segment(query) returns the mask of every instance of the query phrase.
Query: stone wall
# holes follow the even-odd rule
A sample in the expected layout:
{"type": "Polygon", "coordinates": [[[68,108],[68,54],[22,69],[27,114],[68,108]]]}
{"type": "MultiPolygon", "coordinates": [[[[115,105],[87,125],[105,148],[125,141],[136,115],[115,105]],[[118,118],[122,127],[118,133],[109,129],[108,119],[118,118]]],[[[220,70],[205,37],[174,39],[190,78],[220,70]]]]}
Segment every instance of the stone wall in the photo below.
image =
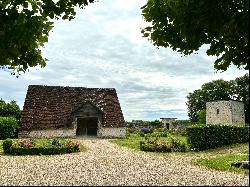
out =
{"type": "Polygon", "coordinates": [[[35,138],[41,138],[64,137],[75,137],[76,133],[76,129],[59,129],[55,130],[39,130],[25,131],[19,132],[18,137],[21,138],[28,138],[26,137],[35,138]]]}
{"type": "Polygon", "coordinates": [[[244,113],[244,107],[243,103],[235,101],[217,101],[213,102],[207,102],[206,105],[206,124],[243,124],[245,123],[244,118],[245,120],[244,113]]]}
{"type": "Polygon", "coordinates": [[[174,128],[173,122],[174,123],[176,119],[177,118],[161,118],[161,121],[163,125],[163,127],[167,128],[168,127],[170,129],[174,128]]]}
{"type": "Polygon", "coordinates": [[[120,138],[125,137],[125,129],[124,127],[116,128],[110,128],[106,127],[108,128],[100,128],[98,131],[98,135],[96,136],[101,137],[107,137],[107,138],[111,137],[115,137],[120,138]]]}
{"type": "Polygon", "coordinates": [[[237,101],[233,102],[232,113],[232,122],[235,124],[245,124],[245,120],[244,105],[242,102],[235,102],[237,101]]]}
{"type": "MultiPolygon", "coordinates": [[[[74,129],[67,129],[49,130],[39,130],[23,131],[19,132],[18,137],[21,138],[43,138],[62,137],[76,137],[76,128],[72,128],[74,129]]],[[[107,138],[111,137],[118,138],[125,137],[125,128],[123,127],[119,127],[121,128],[102,128],[98,129],[97,133],[97,137],[103,138],[107,137],[107,138]]]]}

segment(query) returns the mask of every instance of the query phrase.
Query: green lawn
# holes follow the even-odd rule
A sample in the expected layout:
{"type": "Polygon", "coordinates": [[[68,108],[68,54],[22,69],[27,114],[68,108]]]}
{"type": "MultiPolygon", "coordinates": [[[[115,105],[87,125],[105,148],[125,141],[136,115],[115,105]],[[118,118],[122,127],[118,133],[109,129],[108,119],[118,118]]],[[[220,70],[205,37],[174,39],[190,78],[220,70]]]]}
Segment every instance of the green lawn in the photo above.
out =
{"type": "MultiPolygon", "coordinates": [[[[139,151],[140,151],[140,141],[145,140],[145,138],[140,136],[137,134],[133,134],[131,133],[129,137],[122,139],[111,140],[111,142],[113,142],[121,146],[122,146],[133,149],[139,151]]],[[[187,141],[186,137],[179,135],[175,135],[172,137],[177,137],[178,139],[182,141],[187,142],[187,141]]],[[[170,136],[166,137],[159,137],[159,140],[162,140],[167,142],[170,141],[170,136]]]]}
{"type": "MultiPolygon", "coordinates": [[[[211,149],[203,151],[196,152],[190,151],[184,153],[180,152],[168,153],[158,153],[154,152],[148,154],[152,154],[160,156],[168,156],[172,155],[173,156],[175,155],[191,157],[193,158],[193,164],[206,167],[211,169],[225,171],[247,174],[250,173],[248,169],[237,168],[233,167],[230,166],[232,161],[233,162],[239,160],[249,160],[249,143],[245,143],[241,144],[237,144],[225,146],[219,148],[211,149]]],[[[112,140],[110,141],[122,146],[133,149],[134,150],[140,151],[140,141],[144,140],[146,138],[140,136],[136,134],[131,134],[128,138],[112,140]]],[[[178,136],[173,136],[178,138],[182,141],[187,141],[186,137],[184,136],[176,135],[178,136]]],[[[165,141],[169,141],[169,140],[168,136],[167,138],[161,137],[160,139],[164,140],[165,141]]]]}
{"type": "Polygon", "coordinates": [[[249,143],[244,143],[240,144],[237,144],[229,145],[218,148],[197,152],[190,152],[189,154],[193,156],[195,159],[193,160],[193,164],[203,166],[208,168],[216,170],[233,172],[245,174],[249,175],[249,170],[240,168],[230,167],[231,163],[238,160],[249,160],[249,143]]]}
{"type": "Polygon", "coordinates": [[[208,168],[209,168],[222,171],[228,171],[232,172],[248,174],[249,173],[249,169],[245,169],[233,167],[231,167],[231,163],[235,161],[242,160],[249,160],[249,155],[247,154],[243,154],[237,153],[235,154],[226,154],[221,156],[217,156],[213,158],[203,159],[199,159],[194,161],[193,163],[197,165],[204,166],[208,168]]]}
{"type": "Polygon", "coordinates": [[[113,142],[121,146],[127,147],[132,149],[140,151],[140,141],[144,140],[144,137],[140,137],[139,135],[135,134],[131,134],[128,138],[120,139],[111,140],[111,142],[113,142]]]}

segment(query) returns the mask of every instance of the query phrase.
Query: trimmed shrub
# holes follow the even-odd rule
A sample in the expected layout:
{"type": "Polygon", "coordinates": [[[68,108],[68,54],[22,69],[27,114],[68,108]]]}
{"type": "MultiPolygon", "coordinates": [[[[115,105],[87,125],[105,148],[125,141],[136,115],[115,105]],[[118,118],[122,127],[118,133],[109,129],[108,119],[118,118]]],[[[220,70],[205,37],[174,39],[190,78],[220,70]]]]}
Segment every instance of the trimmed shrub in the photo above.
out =
{"type": "Polygon", "coordinates": [[[181,128],[171,129],[170,128],[169,133],[172,135],[177,135],[186,136],[186,127],[179,127],[181,128]]]}
{"type": "Polygon", "coordinates": [[[13,141],[11,139],[8,139],[4,140],[2,145],[3,147],[4,152],[5,154],[9,154],[10,153],[10,149],[12,145],[13,141]]]}
{"type": "Polygon", "coordinates": [[[62,146],[63,144],[62,140],[61,140],[58,138],[53,138],[52,143],[50,143],[54,146],[62,146]]]}
{"type": "Polygon", "coordinates": [[[154,129],[152,135],[152,136],[161,137],[167,137],[169,134],[169,130],[166,128],[157,128],[159,129],[154,129]]]}
{"type": "Polygon", "coordinates": [[[172,149],[174,152],[186,152],[187,150],[187,146],[185,142],[182,142],[178,139],[174,137],[171,137],[171,141],[172,149]]]}
{"type": "Polygon", "coordinates": [[[0,117],[0,139],[4,139],[11,138],[15,136],[15,132],[17,127],[17,120],[13,117],[0,117]]]}
{"type": "Polygon", "coordinates": [[[160,141],[158,137],[149,137],[147,134],[145,137],[145,141],[141,141],[140,144],[140,150],[144,151],[153,152],[184,152],[187,150],[187,146],[185,142],[181,142],[179,139],[171,137],[171,141],[169,142],[168,142],[161,140],[160,141]]]}
{"type": "Polygon", "coordinates": [[[187,134],[188,142],[193,150],[205,150],[207,149],[220,147],[225,145],[229,145],[237,143],[243,143],[248,142],[249,136],[249,127],[244,126],[224,125],[194,125],[186,128],[187,134]]]}
{"type": "Polygon", "coordinates": [[[140,144],[140,150],[150,152],[171,152],[172,150],[171,145],[163,141],[159,141],[158,138],[150,138],[145,141],[141,141],[140,144]]]}
{"type": "Polygon", "coordinates": [[[5,154],[18,155],[49,155],[60,154],[78,152],[80,151],[80,145],[79,143],[75,143],[71,141],[60,142],[60,140],[58,139],[53,139],[52,141],[48,140],[45,145],[36,145],[35,141],[27,140],[15,140],[15,141],[7,139],[8,140],[5,140],[3,144],[5,144],[4,152],[5,154]]]}

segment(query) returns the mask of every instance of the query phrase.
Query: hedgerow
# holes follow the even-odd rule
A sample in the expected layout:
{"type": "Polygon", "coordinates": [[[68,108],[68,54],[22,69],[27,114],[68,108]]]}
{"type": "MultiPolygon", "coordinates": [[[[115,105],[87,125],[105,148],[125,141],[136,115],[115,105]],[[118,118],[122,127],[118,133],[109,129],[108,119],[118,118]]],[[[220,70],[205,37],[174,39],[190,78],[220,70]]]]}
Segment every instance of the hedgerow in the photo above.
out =
{"type": "Polygon", "coordinates": [[[48,140],[43,145],[37,144],[35,139],[31,139],[15,140],[7,139],[3,141],[3,149],[5,154],[18,155],[49,155],[60,154],[78,152],[80,151],[80,144],[76,142],[76,143],[69,140],[62,141],[58,139],[48,140]]]}
{"type": "Polygon", "coordinates": [[[207,149],[220,147],[225,145],[229,145],[237,143],[244,143],[249,141],[249,127],[245,126],[227,125],[194,125],[186,128],[187,138],[188,143],[190,144],[190,148],[194,150],[205,150],[207,149]]]}

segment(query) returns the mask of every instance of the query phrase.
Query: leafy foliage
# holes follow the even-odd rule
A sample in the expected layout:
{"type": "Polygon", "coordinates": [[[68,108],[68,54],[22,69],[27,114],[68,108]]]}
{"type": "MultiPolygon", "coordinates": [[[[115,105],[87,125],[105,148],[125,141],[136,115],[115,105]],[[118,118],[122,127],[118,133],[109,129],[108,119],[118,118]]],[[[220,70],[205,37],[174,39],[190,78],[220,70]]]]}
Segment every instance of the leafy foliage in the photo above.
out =
{"type": "Polygon", "coordinates": [[[210,44],[210,48],[207,50],[207,54],[218,57],[214,63],[214,69],[225,71],[232,64],[236,65],[239,68],[243,67],[248,70],[249,68],[249,0],[225,1],[218,1],[204,0],[200,1],[180,0],[148,0],[145,6],[142,7],[142,14],[144,17],[145,21],[150,22],[150,25],[142,29],[143,36],[152,41],[155,46],[169,47],[185,55],[188,55],[197,51],[204,44],[210,44]]]}
{"type": "Polygon", "coordinates": [[[46,64],[45,59],[42,57],[40,48],[48,41],[49,32],[53,29],[53,23],[52,19],[57,19],[61,18],[65,20],[70,20],[74,18],[76,14],[74,7],[78,6],[82,9],[90,3],[94,2],[94,0],[59,0],[55,1],[51,0],[5,0],[0,2],[0,67],[12,69],[18,72],[25,72],[30,67],[34,67],[39,65],[43,68],[46,64]]]}
{"type": "Polygon", "coordinates": [[[206,109],[203,109],[199,111],[198,114],[198,124],[206,124],[206,109]]]}
{"type": "Polygon", "coordinates": [[[0,116],[3,117],[12,117],[16,118],[17,121],[20,122],[21,112],[20,108],[14,100],[9,103],[6,103],[4,100],[0,99],[0,116]]]}
{"type": "Polygon", "coordinates": [[[4,140],[2,145],[3,147],[4,152],[5,154],[9,154],[10,153],[10,149],[12,145],[13,141],[11,139],[8,139],[4,140]]]}
{"type": "Polygon", "coordinates": [[[235,80],[227,81],[225,81],[221,79],[206,83],[202,85],[201,89],[196,90],[193,92],[188,94],[187,98],[188,100],[186,104],[187,104],[188,108],[188,115],[190,119],[193,123],[198,122],[198,112],[204,109],[206,109],[206,102],[214,101],[219,100],[227,100],[234,99],[232,100],[242,101],[244,104],[245,115],[245,119],[246,123],[249,123],[249,74],[245,74],[244,76],[236,78],[235,80]]]}
{"type": "Polygon", "coordinates": [[[13,117],[0,117],[0,139],[2,139],[11,138],[15,136],[15,134],[17,126],[17,120],[13,117]]]}
{"type": "Polygon", "coordinates": [[[76,143],[69,140],[60,140],[56,138],[57,139],[49,140],[49,139],[45,142],[42,143],[44,144],[40,144],[34,140],[30,140],[26,139],[22,140],[12,140],[8,139],[3,142],[4,153],[6,154],[17,155],[47,155],[60,154],[78,152],[80,151],[80,146],[81,146],[77,141],[76,143]]]}
{"type": "Polygon", "coordinates": [[[186,128],[188,141],[192,149],[197,150],[205,150],[207,149],[220,147],[225,145],[229,145],[237,143],[243,143],[248,142],[249,136],[249,127],[244,126],[224,125],[194,125],[186,128]]]}
{"type": "Polygon", "coordinates": [[[155,152],[186,152],[187,150],[187,146],[185,142],[183,142],[177,138],[171,136],[170,139],[170,141],[164,141],[163,139],[159,139],[159,137],[149,136],[147,137],[145,137],[145,141],[140,141],[140,150],[144,151],[155,152]]]}

